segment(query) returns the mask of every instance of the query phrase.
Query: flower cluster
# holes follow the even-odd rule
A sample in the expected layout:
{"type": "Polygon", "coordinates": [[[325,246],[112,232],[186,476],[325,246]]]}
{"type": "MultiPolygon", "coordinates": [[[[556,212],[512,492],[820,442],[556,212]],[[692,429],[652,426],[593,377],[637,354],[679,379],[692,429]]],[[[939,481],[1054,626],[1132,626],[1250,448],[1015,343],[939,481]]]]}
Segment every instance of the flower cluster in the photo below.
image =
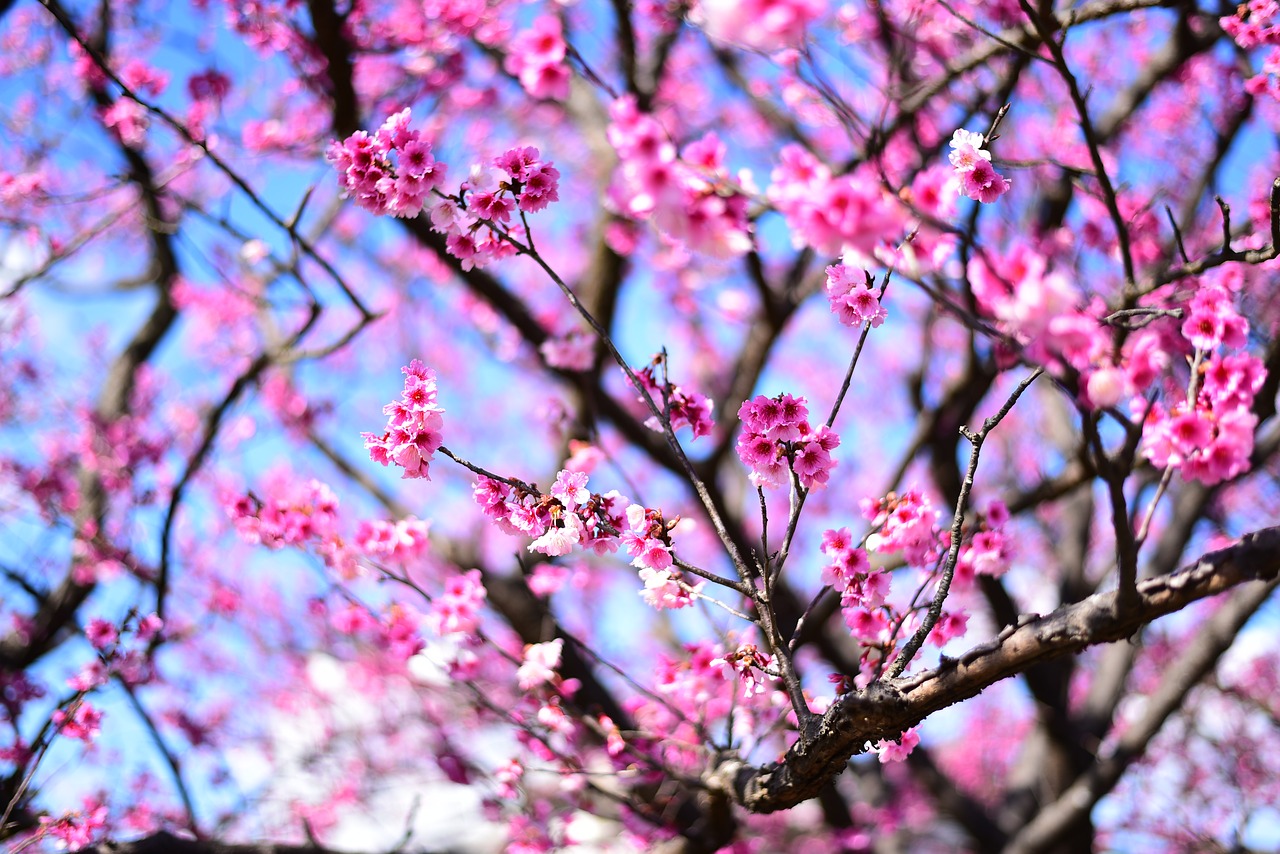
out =
{"type": "MultiPolygon", "coordinates": [[[[958,556],[955,575],[957,583],[969,580],[979,574],[998,578],[1008,570],[1013,554],[1013,540],[1003,529],[1009,518],[1009,512],[1004,503],[994,499],[979,517],[978,526],[969,539],[962,547],[958,556]]],[[[949,532],[944,532],[943,539],[945,544],[949,546],[949,532]]]]}
{"type": "Polygon", "coordinates": [[[548,495],[533,487],[481,476],[473,488],[473,496],[485,515],[506,533],[533,537],[529,550],[552,557],[564,556],[576,549],[607,555],[625,547],[646,586],[641,593],[647,603],[656,608],[680,608],[691,604],[703,583],[689,584],[674,566],[670,530],[678,520],[666,523],[660,512],[630,503],[615,490],[602,495],[587,490],[588,474],[562,469],[548,495]]]}
{"type": "MultiPolygon", "coordinates": [[[[646,750],[642,738],[632,737],[632,744],[678,767],[694,770],[704,757],[700,720],[722,720],[729,714],[751,716],[753,706],[764,705],[770,699],[769,694],[747,704],[732,690],[733,676],[725,665],[727,647],[708,641],[685,643],[682,649],[669,653],[659,652],[655,659],[651,694],[639,695],[629,708],[633,715],[634,732],[661,734],[646,750]]],[[[735,724],[740,725],[741,718],[735,717],[735,724]]]]}
{"type": "MultiPolygon", "coordinates": [[[[148,111],[136,98],[123,93],[110,106],[100,109],[101,119],[105,127],[113,132],[120,141],[132,148],[143,145],[150,122],[148,111]]],[[[169,82],[168,74],[160,70],[152,68],[141,60],[131,58],[117,73],[126,91],[155,98],[164,92],[169,82]]],[[[72,55],[75,61],[74,69],[77,76],[91,86],[105,86],[105,75],[95,62],[77,45],[73,45],[72,55]]]]}
{"type": "Polygon", "coordinates": [[[952,639],[963,637],[967,632],[968,614],[963,612],[942,611],[937,621],[929,633],[927,640],[940,648],[944,646],[952,639]]]}
{"type": "Polygon", "coordinates": [[[1184,478],[1212,485],[1239,475],[1248,469],[1257,417],[1251,410],[1253,399],[1265,381],[1265,370],[1260,360],[1249,354],[1216,355],[1200,366],[1200,387],[1193,401],[1180,401],[1168,410],[1156,403],[1152,408],[1144,438],[1143,454],[1157,467],[1176,466],[1184,478]]]}
{"type": "Polygon", "coordinates": [[[621,534],[621,541],[634,560],[632,564],[640,568],[661,571],[668,569],[673,563],[668,526],[660,512],[632,504],[626,508],[627,527],[621,534]]]}
{"type": "Polygon", "coordinates": [[[72,739],[83,741],[86,745],[91,744],[99,733],[102,715],[100,711],[82,699],[72,704],[70,711],[60,709],[53,711],[52,720],[60,734],[72,739]]]}
{"type": "Polygon", "coordinates": [[[418,628],[420,620],[416,612],[393,603],[387,610],[379,626],[380,631],[379,642],[395,661],[406,662],[423,649],[425,645],[419,634],[418,628]]]}
{"type": "Polygon", "coordinates": [[[1096,315],[1082,313],[1078,308],[1084,301],[1082,293],[1065,274],[1052,268],[1050,259],[1030,246],[1019,244],[1006,254],[986,253],[970,261],[968,272],[979,308],[987,315],[998,319],[1001,329],[1022,345],[1025,358],[1044,364],[1064,361],[1083,371],[1109,354],[1110,337],[1098,323],[1096,315]]]}
{"type": "MultiPolygon", "coordinates": [[[[912,490],[900,496],[892,493],[877,501],[863,500],[862,512],[875,528],[865,539],[865,550],[856,546],[847,527],[825,531],[821,549],[831,562],[822,571],[822,582],[839,592],[841,609],[846,625],[863,650],[858,675],[835,674],[831,677],[841,693],[865,686],[884,663],[893,659],[899,638],[919,627],[924,609],[913,602],[905,611],[888,602],[890,574],[873,567],[867,551],[883,554],[901,553],[907,566],[937,568],[949,541],[948,532],[937,531],[938,514],[920,492],[912,490]]],[[[994,500],[985,514],[979,517],[981,529],[960,553],[956,582],[971,582],[976,571],[998,576],[1006,569],[1011,550],[1001,529],[1009,515],[1003,504],[994,500]]],[[[940,648],[967,631],[967,614],[943,611],[926,640],[940,648]]]]}
{"type": "Polygon", "coordinates": [[[360,559],[366,558],[379,564],[403,565],[423,556],[429,548],[428,523],[411,517],[403,520],[361,520],[352,539],[344,539],[339,522],[339,501],[328,485],[314,479],[304,483],[287,483],[268,486],[269,496],[261,497],[253,493],[230,496],[225,504],[226,511],[238,533],[246,542],[277,549],[289,546],[304,549],[313,548],[328,568],[348,580],[363,574],[366,570],[360,559]]]}
{"type": "MultiPolygon", "coordinates": [[[[331,613],[330,622],[334,630],[345,635],[357,637],[385,652],[390,660],[402,665],[426,647],[418,629],[424,620],[416,611],[396,603],[391,604],[380,617],[363,604],[351,603],[331,613]]],[[[432,624],[433,620],[428,616],[427,623],[432,624]]]]}
{"type": "MultiPolygon", "coordinates": [[[[141,617],[131,616],[119,625],[100,618],[90,619],[85,627],[85,636],[98,654],[65,681],[68,687],[81,694],[85,694],[105,684],[114,676],[127,685],[142,685],[154,679],[155,672],[145,648],[162,630],[163,622],[156,614],[141,617]]],[[[96,721],[101,717],[95,710],[56,713],[55,723],[68,722],[76,738],[90,730],[96,731],[96,721]]]]}
{"type": "Polygon", "coordinates": [[[1274,0],[1248,0],[1237,5],[1235,14],[1220,18],[1219,23],[1225,33],[1245,50],[1261,47],[1268,47],[1267,53],[1261,64],[1261,72],[1245,82],[1245,91],[1252,95],[1267,94],[1280,100],[1280,5],[1274,0]]]}
{"type": "Polygon", "coordinates": [[[769,51],[799,46],[804,38],[807,25],[821,16],[826,10],[825,4],[817,0],[716,0],[698,0],[690,14],[690,18],[705,30],[709,37],[717,41],[743,45],[760,50],[769,51]]]}
{"type": "Polygon", "coordinates": [[[570,71],[565,62],[567,49],[560,20],[557,16],[546,14],[535,19],[530,29],[522,32],[511,41],[504,63],[507,72],[517,77],[525,91],[536,98],[546,98],[564,101],[569,95],[570,71]]]}
{"type": "MultiPolygon", "coordinates": [[[[865,638],[869,621],[875,621],[874,613],[883,606],[890,587],[890,578],[887,573],[873,569],[865,550],[855,546],[848,528],[841,528],[824,531],[821,550],[831,562],[823,568],[821,579],[824,584],[829,585],[840,595],[841,609],[847,626],[860,638],[865,638]]],[[[879,632],[871,631],[870,636],[879,632]]]]}
{"type": "Polygon", "coordinates": [[[421,622],[420,614],[399,604],[391,604],[380,618],[363,605],[351,603],[332,613],[331,624],[336,631],[351,636],[357,636],[385,651],[393,661],[402,664],[426,647],[418,631],[421,622]]]}
{"type": "Polygon", "coordinates": [[[93,472],[105,488],[116,494],[125,493],[138,485],[142,472],[160,462],[165,450],[165,440],[148,427],[146,419],[148,403],[140,402],[139,410],[133,414],[107,419],[95,412],[83,411],[79,422],[80,432],[74,443],[76,462],[86,470],[93,472]]]}
{"type": "Polygon", "coordinates": [[[251,493],[240,496],[227,505],[227,510],[237,531],[245,541],[276,549],[287,545],[303,546],[315,539],[328,538],[336,528],[338,501],[329,486],[315,479],[290,490],[277,497],[261,499],[251,493]]]}
{"type": "Polygon", "coordinates": [[[1096,409],[1114,407],[1129,397],[1143,394],[1168,366],[1170,342],[1164,331],[1148,327],[1127,336],[1120,354],[1115,354],[1112,327],[1099,320],[1111,311],[1097,296],[1088,302],[1078,286],[1060,270],[1053,269],[1049,258],[1027,245],[1017,245],[1006,254],[988,253],[970,260],[968,275],[980,310],[998,321],[997,327],[1016,342],[1021,359],[1080,375],[1081,403],[1096,409]]]}
{"type": "Polygon", "coordinates": [[[403,392],[400,400],[387,404],[382,411],[388,416],[387,428],[381,436],[371,433],[361,433],[372,460],[385,466],[392,462],[403,469],[403,478],[429,478],[429,463],[432,456],[442,443],[442,409],[437,403],[436,374],[415,358],[402,371],[406,378],[403,392]]]}
{"type": "Polygon", "coordinates": [[[1222,347],[1229,349],[1241,349],[1247,344],[1248,321],[1236,312],[1231,296],[1225,288],[1215,283],[1202,287],[1191,297],[1186,307],[1185,318],[1180,330],[1183,337],[1198,350],[1209,351],[1222,347]]]}
{"type": "Polygon", "coordinates": [[[954,132],[950,145],[952,149],[949,159],[957,174],[959,191],[969,198],[984,203],[992,203],[1010,189],[1010,181],[996,172],[991,162],[991,153],[984,148],[986,140],[983,134],[959,129],[954,132]]]}
{"type": "MultiPolygon", "coordinates": [[[[1212,485],[1239,475],[1248,469],[1257,417],[1252,410],[1253,401],[1265,379],[1265,369],[1260,359],[1247,353],[1222,353],[1219,349],[1236,350],[1247,344],[1248,323],[1235,309],[1228,289],[1215,282],[1201,287],[1187,303],[1180,334],[1194,349],[1190,387],[1186,396],[1168,408],[1156,402],[1147,416],[1143,453],[1156,467],[1176,467],[1185,478],[1212,485]]],[[[1135,412],[1140,414],[1143,404],[1135,402],[1135,412]]]]}
{"type": "Polygon", "coordinates": [[[144,144],[150,123],[146,108],[136,101],[126,96],[121,96],[113,102],[111,106],[101,111],[101,120],[104,126],[114,134],[119,141],[127,146],[137,148],[144,144]]]}
{"type": "Polygon", "coordinates": [[[859,327],[866,323],[876,328],[883,323],[887,313],[879,301],[880,297],[873,285],[873,279],[868,271],[860,271],[844,263],[826,267],[826,289],[832,312],[846,326],[859,327]]]}
{"type": "Polygon", "coordinates": [[[400,563],[419,557],[426,553],[429,546],[428,534],[429,522],[414,518],[393,521],[379,520],[362,520],[357,527],[354,539],[357,546],[372,558],[400,563]]]}
{"type": "Polygon", "coordinates": [[[621,542],[633,558],[632,565],[638,568],[640,577],[645,585],[641,595],[645,602],[655,609],[678,609],[691,605],[704,586],[704,582],[688,583],[680,571],[673,568],[674,558],[671,552],[670,531],[679,519],[666,522],[659,511],[632,504],[628,507],[626,513],[628,527],[621,535],[621,542]]]}
{"type": "Polygon", "coordinates": [[[549,494],[543,495],[534,488],[481,476],[473,488],[473,497],[487,517],[506,533],[533,537],[529,550],[550,556],[562,556],[577,548],[588,549],[600,555],[617,550],[616,532],[625,524],[623,513],[624,498],[615,491],[602,495],[593,494],[586,488],[588,474],[561,470],[549,494]]]}
{"type": "Polygon", "coordinates": [[[803,489],[814,489],[825,485],[836,462],[829,453],[840,444],[839,436],[826,425],[815,429],[809,424],[806,400],[784,393],[771,398],[761,395],[743,403],[737,414],[744,427],[736,446],[739,457],[751,470],[750,481],[760,488],[778,488],[784,484],[788,470],[794,473],[803,489]]]}
{"type": "Polygon", "coordinates": [[[850,174],[833,177],[830,169],[798,144],[790,144],[781,149],[779,165],[771,173],[771,184],[767,192],[768,201],[787,219],[797,249],[807,245],[824,255],[833,256],[854,252],[869,258],[882,243],[899,238],[905,222],[904,214],[888,197],[876,175],[867,167],[850,174]]]}
{"type": "Polygon", "coordinates": [[[866,549],[883,554],[902,553],[904,561],[911,566],[923,566],[937,557],[940,541],[936,527],[939,516],[928,497],[917,490],[910,490],[902,494],[891,493],[879,500],[863,499],[860,510],[876,529],[866,540],[866,549]]]}
{"type": "Polygon", "coordinates": [[[515,212],[532,213],[542,210],[558,199],[560,172],[549,162],[541,160],[539,150],[533,147],[517,147],[507,151],[492,160],[490,164],[475,164],[456,195],[441,198],[430,212],[433,229],[446,235],[446,245],[449,253],[462,261],[465,270],[516,254],[518,250],[511,240],[524,234],[523,225],[512,220],[515,212]]]}
{"type": "Polygon", "coordinates": [[[407,108],[390,117],[372,136],[364,131],[357,131],[340,143],[334,140],[325,156],[339,172],[339,182],[345,194],[353,198],[359,206],[373,213],[404,217],[416,217],[428,203],[430,194],[445,178],[446,167],[433,159],[431,147],[418,131],[408,129],[411,111],[407,108]]]}
{"type": "Polygon", "coordinates": [[[459,633],[472,634],[479,626],[479,610],[487,596],[479,570],[473,569],[463,573],[453,575],[445,580],[442,592],[433,599],[428,617],[428,625],[439,635],[459,633]]]}
{"type": "Polygon", "coordinates": [[[553,683],[558,677],[557,670],[560,666],[564,640],[561,637],[549,642],[528,645],[525,647],[523,659],[517,670],[517,683],[522,691],[528,691],[545,684],[553,683]]]}
{"type": "MultiPolygon", "coordinates": [[[[528,213],[540,211],[546,208],[550,202],[558,201],[558,184],[560,173],[553,165],[540,159],[539,149],[532,147],[520,147],[511,149],[494,159],[494,165],[506,176],[499,175],[500,191],[509,193],[520,210],[528,213]]],[[[474,197],[476,205],[489,198],[481,195],[474,197]]]]}
{"type": "MultiPolygon", "coordinates": [[[[1086,400],[1096,408],[1114,407],[1127,397],[1143,393],[1169,365],[1170,359],[1161,335],[1152,329],[1144,329],[1126,339],[1119,365],[1112,361],[1109,342],[1098,341],[1090,349],[1095,356],[1083,373],[1086,400]]],[[[1105,328],[1098,325],[1099,333],[1105,328]]]]}
{"type": "MultiPolygon", "coordinates": [[[[681,387],[659,379],[655,375],[664,356],[658,355],[651,364],[636,373],[641,384],[659,408],[665,407],[673,430],[686,426],[692,429],[694,439],[710,434],[714,426],[712,415],[713,401],[700,393],[684,391],[681,387]]],[[[661,432],[663,428],[658,418],[652,415],[645,423],[650,429],[661,432]]]]}
{"type": "Polygon", "coordinates": [[[726,667],[736,674],[743,688],[743,697],[749,699],[768,690],[766,678],[773,679],[768,670],[773,661],[768,654],[761,652],[755,644],[743,643],[735,650],[711,662],[712,666],[726,667]]]}
{"type": "Polygon", "coordinates": [[[77,851],[88,847],[107,827],[108,810],[106,806],[87,799],[83,812],[70,813],[61,817],[41,816],[39,820],[39,835],[52,837],[60,848],[70,851],[77,851]]]}
{"type": "Polygon", "coordinates": [[[613,103],[607,137],[619,155],[619,167],[611,194],[618,207],[636,219],[651,220],[662,233],[695,251],[722,258],[740,256],[752,247],[746,197],[737,187],[751,184],[749,174],[739,174],[737,183],[730,181],[724,162],[725,146],[713,133],[688,144],[681,156],[657,118],[639,111],[633,97],[627,96],[613,103]]]}

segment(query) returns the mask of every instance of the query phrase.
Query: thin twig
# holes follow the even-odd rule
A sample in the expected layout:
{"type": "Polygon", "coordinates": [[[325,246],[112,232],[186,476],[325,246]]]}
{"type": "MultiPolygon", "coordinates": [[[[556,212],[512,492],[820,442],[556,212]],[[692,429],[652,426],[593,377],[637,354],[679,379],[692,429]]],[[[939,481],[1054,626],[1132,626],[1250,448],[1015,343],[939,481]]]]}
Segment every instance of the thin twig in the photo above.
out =
{"type": "Polygon", "coordinates": [[[1172,467],[1167,467],[1164,471],[1143,520],[1135,537],[1135,549],[1140,549],[1149,533],[1149,529],[1157,507],[1172,478],[1173,471],[1172,467]]]}
{"type": "Polygon", "coordinates": [[[105,76],[120,88],[125,96],[159,118],[170,127],[188,144],[196,147],[230,180],[245,194],[251,203],[274,224],[286,232],[330,277],[362,316],[369,317],[374,316],[338,272],[297,229],[296,224],[287,222],[268,206],[246,181],[201,139],[195,137],[185,125],[162,108],[143,98],[120,78],[96,47],[83,38],[67,12],[57,0],[41,0],[42,4],[58,22],[63,29],[85,52],[105,76]]]}
{"type": "MultiPolygon", "coordinates": [[[[1040,35],[1042,41],[1052,56],[1078,115],[1079,123],[1102,195],[1102,199],[1116,231],[1117,243],[1124,269],[1126,293],[1131,293],[1136,284],[1135,268],[1127,224],[1119,208],[1117,193],[1104,163],[1100,140],[1090,117],[1085,96],[1081,91],[1077,80],[1066,60],[1063,44],[1055,39],[1044,18],[1027,0],[1018,1],[1040,35]]],[[[1063,42],[1066,35],[1066,28],[1061,28],[1063,42]]]]}
{"type": "Polygon", "coordinates": [[[192,798],[181,772],[179,762],[175,754],[168,746],[154,721],[137,696],[132,686],[116,673],[116,680],[124,690],[134,710],[145,726],[157,748],[165,760],[182,803],[189,829],[198,839],[201,835],[192,798]]]}
{"type": "Polygon", "coordinates": [[[1186,250],[1182,233],[1180,228],[1175,220],[1173,212],[1170,206],[1167,203],[1164,208],[1172,230],[1173,232],[1176,245],[1183,263],[1190,263],[1190,259],[1186,250]]]}
{"type": "Polygon", "coordinates": [[[1219,195],[1215,195],[1214,200],[1221,212],[1222,216],[1222,252],[1227,253],[1231,252],[1231,243],[1232,239],[1230,217],[1230,205],[1219,195]]]}
{"type": "Polygon", "coordinates": [[[982,445],[988,435],[1006,416],[1026,389],[1044,372],[1044,367],[1038,367],[1018,385],[998,412],[985,420],[981,429],[977,433],[961,427],[961,432],[972,446],[968,467],[961,488],[952,522],[950,547],[936,593],[922,624],[903,649],[888,674],[890,679],[900,676],[921,647],[940,616],[958,560],[962,537],[965,510],[969,494],[972,488],[982,445]]]}

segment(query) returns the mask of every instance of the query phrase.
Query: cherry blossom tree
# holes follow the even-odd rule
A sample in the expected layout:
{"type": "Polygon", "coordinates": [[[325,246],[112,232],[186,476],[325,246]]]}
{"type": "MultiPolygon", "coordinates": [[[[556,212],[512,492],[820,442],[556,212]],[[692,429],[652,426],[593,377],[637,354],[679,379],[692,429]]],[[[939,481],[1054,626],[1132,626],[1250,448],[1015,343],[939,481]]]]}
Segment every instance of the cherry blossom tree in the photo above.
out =
{"type": "Polygon", "coordinates": [[[1280,677],[1275,590],[1280,574],[1280,340],[1273,284],[1280,244],[1280,5],[1272,1],[1070,0],[693,0],[194,0],[190,3],[0,0],[0,361],[0,811],[0,838],[15,851],[910,851],[1265,850],[1280,843],[1280,677]]]}

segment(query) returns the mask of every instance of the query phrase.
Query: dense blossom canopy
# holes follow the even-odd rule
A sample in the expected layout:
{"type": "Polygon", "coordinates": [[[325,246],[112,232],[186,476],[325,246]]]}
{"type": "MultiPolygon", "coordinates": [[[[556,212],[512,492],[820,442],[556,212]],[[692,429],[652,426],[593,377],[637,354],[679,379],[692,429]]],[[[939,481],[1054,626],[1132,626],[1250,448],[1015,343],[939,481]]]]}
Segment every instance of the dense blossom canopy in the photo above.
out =
{"type": "Polygon", "coordinates": [[[1275,589],[1280,572],[1280,305],[1274,297],[1280,261],[1280,4],[1152,0],[191,0],[0,0],[0,842],[20,850],[283,851],[1017,852],[1274,850],[1280,841],[1280,666],[1275,589]]]}

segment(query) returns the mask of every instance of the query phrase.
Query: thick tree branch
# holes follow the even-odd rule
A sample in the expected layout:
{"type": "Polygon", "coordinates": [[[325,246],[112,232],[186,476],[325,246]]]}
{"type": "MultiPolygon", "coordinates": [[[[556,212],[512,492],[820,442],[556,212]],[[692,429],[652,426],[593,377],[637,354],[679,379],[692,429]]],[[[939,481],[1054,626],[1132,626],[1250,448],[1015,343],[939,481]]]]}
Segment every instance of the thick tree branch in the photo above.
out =
{"type": "Polygon", "coordinates": [[[1165,672],[1160,686],[1149,698],[1138,720],[1127,728],[1117,744],[1019,833],[1005,849],[1006,854],[1030,854],[1050,848],[1078,822],[1088,817],[1093,808],[1117,783],[1127,768],[1144,754],[1150,741],[1159,731],[1168,717],[1181,707],[1188,692],[1209,674],[1221,656],[1231,645],[1241,628],[1275,590],[1277,581],[1274,575],[1269,582],[1249,585],[1236,591],[1222,608],[1197,632],[1194,642],[1165,672]]]}
{"type": "Polygon", "coordinates": [[[1116,592],[1101,593],[1043,616],[1028,616],[958,659],[945,659],[938,668],[891,682],[873,683],[864,690],[843,696],[805,731],[780,761],[756,768],[731,758],[708,774],[708,784],[725,787],[736,802],[754,812],[783,810],[814,796],[825,783],[842,771],[850,757],[864,751],[866,742],[895,737],[937,711],[974,696],[987,687],[1032,666],[1098,644],[1122,640],[1159,617],[1249,581],[1273,582],[1280,573],[1280,526],[1253,532],[1231,547],[1208,554],[1180,571],[1138,583],[1134,607],[1120,610],[1116,592]]]}
{"type": "Polygon", "coordinates": [[[324,56],[326,63],[326,77],[330,84],[328,93],[332,100],[332,128],[338,137],[344,138],[358,129],[359,107],[353,81],[354,70],[348,41],[343,31],[346,21],[346,13],[340,13],[330,0],[308,0],[307,7],[312,23],[316,46],[324,56]]]}

